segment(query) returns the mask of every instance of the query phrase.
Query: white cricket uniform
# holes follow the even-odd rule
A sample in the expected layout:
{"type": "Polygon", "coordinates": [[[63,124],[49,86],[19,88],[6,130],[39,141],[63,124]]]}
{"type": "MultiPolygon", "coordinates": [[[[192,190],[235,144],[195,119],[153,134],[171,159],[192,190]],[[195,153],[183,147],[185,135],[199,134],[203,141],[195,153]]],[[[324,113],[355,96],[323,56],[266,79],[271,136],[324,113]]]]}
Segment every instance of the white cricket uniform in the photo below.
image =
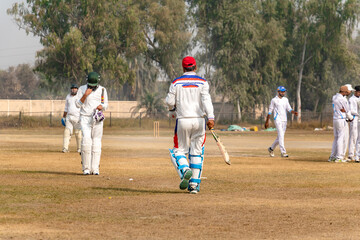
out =
{"type": "Polygon", "coordinates": [[[288,98],[284,97],[280,98],[278,95],[272,99],[269,108],[269,115],[274,114],[274,121],[277,131],[278,134],[276,139],[271,146],[271,149],[275,149],[278,144],[279,144],[281,153],[285,154],[286,150],[284,144],[284,138],[287,125],[287,111],[291,113],[292,109],[289,103],[288,98]]]}
{"type": "Polygon", "coordinates": [[[93,117],[97,107],[101,104],[104,112],[108,107],[108,97],[107,92],[105,88],[99,85],[97,89],[89,94],[83,104],[80,100],[84,94],[87,88],[87,85],[84,85],[79,88],[79,99],[76,104],[80,109],[80,121],[83,137],[82,141],[81,154],[82,161],[83,171],[89,171],[93,174],[98,174],[99,170],[101,151],[101,143],[103,132],[103,121],[97,122],[93,117]],[[102,91],[104,88],[104,101],[102,104],[101,99],[102,91]]]}
{"type": "Polygon", "coordinates": [[[333,120],[334,138],[331,155],[330,158],[343,159],[344,159],[345,154],[345,150],[344,146],[345,142],[344,137],[345,139],[346,124],[347,126],[346,118],[350,119],[350,121],[353,117],[351,115],[349,105],[347,100],[342,94],[338,93],[337,94],[333,96],[332,100],[333,112],[333,120]],[[341,109],[345,109],[346,113],[341,112],[341,109]]]}
{"type": "Polygon", "coordinates": [[[354,120],[351,122],[350,123],[350,130],[349,145],[348,156],[351,158],[355,158],[356,154],[356,144],[358,137],[358,115],[359,117],[358,110],[358,103],[360,99],[360,98],[353,95],[349,100],[349,106],[352,117],[353,115],[354,120]]]}
{"type": "Polygon", "coordinates": [[[63,144],[63,148],[64,150],[68,150],[69,145],[71,137],[72,134],[75,133],[77,143],[77,147],[78,151],[80,151],[81,143],[81,136],[80,115],[80,110],[76,105],[76,101],[78,101],[78,94],[74,95],[68,94],[65,101],[65,107],[64,112],[68,113],[67,114],[66,117],[66,121],[64,133],[63,144]]]}
{"type": "Polygon", "coordinates": [[[188,162],[186,158],[186,154],[189,154],[189,161],[191,169],[193,173],[192,177],[189,182],[190,185],[195,186],[199,186],[202,169],[203,159],[203,148],[205,143],[206,135],[205,137],[206,123],[204,117],[205,114],[210,120],[214,120],[214,112],[209,90],[209,83],[203,78],[197,76],[195,72],[185,72],[181,77],[174,79],[170,86],[168,94],[166,98],[166,102],[170,109],[176,108],[176,121],[174,141],[174,152],[176,159],[176,167],[180,177],[182,172],[189,168],[188,162]]]}

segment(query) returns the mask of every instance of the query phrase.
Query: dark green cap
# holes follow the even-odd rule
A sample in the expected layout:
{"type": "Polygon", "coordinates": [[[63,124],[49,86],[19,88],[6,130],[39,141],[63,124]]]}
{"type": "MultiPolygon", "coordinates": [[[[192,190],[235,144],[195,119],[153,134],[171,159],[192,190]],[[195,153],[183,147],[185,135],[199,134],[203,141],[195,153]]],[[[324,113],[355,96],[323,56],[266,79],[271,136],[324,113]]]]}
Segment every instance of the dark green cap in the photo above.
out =
{"type": "Polygon", "coordinates": [[[98,73],[94,72],[90,72],[87,77],[87,84],[90,86],[98,86],[99,84],[100,79],[100,75],[98,73]]]}

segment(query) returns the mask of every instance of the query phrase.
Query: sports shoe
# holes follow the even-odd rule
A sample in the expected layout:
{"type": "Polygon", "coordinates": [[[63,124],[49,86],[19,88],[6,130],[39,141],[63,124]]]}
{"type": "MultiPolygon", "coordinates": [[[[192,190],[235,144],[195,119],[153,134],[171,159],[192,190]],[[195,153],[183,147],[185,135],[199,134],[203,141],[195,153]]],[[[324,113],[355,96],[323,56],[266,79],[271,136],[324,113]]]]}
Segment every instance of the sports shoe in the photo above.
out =
{"type": "Polygon", "coordinates": [[[290,156],[286,153],[281,153],[281,157],[286,157],[286,158],[290,156]]]}
{"type": "Polygon", "coordinates": [[[64,148],[63,148],[62,152],[64,153],[68,153],[69,152],[68,149],[64,148]]]}
{"type": "Polygon", "coordinates": [[[99,172],[94,172],[91,174],[95,175],[99,175],[99,172]]]}
{"type": "Polygon", "coordinates": [[[336,158],[335,163],[346,163],[349,162],[345,159],[336,158]]]}
{"type": "Polygon", "coordinates": [[[268,150],[270,157],[274,157],[275,156],[274,153],[273,149],[270,147],[269,146],[268,150]]]}
{"type": "Polygon", "coordinates": [[[83,175],[90,175],[90,171],[88,170],[84,170],[83,173],[83,175]]]}
{"type": "Polygon", "coordinates": [[[348,158],[346,160],[350,162],[355,160],[355,157],[351,156],[348,156],[348,158]]]}
{"type": "Polygon", "coordinates": [[[81,154],[81,149],[79,149],[81,148],[77,149],[77,152],[81,154]]]}
{"type": "Polygon", "coordinates": [[[328,160],[328,162],[333,162],[337,159],[334,157],[330,156],[328,160]]]}
{"type": "Polygon", "coordinates": [[[355,159],[355,163],[360,163],[360,160],[359,159],[355,159]]]}
{"type": "Polygon", "coordinates": [[[189,180],[190,180],[192,176],[192,172],[191,169],[187,169],[184,173],[183,178],[180,183],[179,188],[182,190],[187,189],[189,185],[189,180]]]}
{"type": "Polygon", "coordinates": [[[195,194],[199,193],[200,189],[198,184],[194,186],[193,185],[189,185],[188,189],[190,194],[195,194]]]}

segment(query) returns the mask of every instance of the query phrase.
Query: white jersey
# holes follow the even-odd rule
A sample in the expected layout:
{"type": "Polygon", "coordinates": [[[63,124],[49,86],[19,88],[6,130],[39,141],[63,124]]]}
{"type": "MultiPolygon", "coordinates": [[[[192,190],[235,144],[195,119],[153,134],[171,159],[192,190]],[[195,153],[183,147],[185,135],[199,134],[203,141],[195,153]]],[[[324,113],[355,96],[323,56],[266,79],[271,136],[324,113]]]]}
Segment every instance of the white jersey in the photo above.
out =
{"type": "Polygon", "coordinates": [[[351,114],[354,117],[359,116],[358,107],[358,103],[360,99],[360,98],[353,95],[354,96],[350,97],[349,102],[349,106],[351,114]]]}
{"type": "Polygon", "coordinates": [[[67,115],[72,116],[79,117],[80,115],[80,109],[76,106],[76,102],[78,99],[78,94],[74,95],[68,94],[65,101],[65,107],[64,112],[68,113],[67,114],[67,115]]]}
{"type": "Polygon", "coordinates": [[[92,116],[96,109],[100,104],[103,106],[103,110],[101,111],[105,111],[108,107],[108,97],[107,93],[106,88],[103,87],[99,85],[97,89],[89,94],[85,100],[83,104],[80,100],[84,94],[87,88],[88,88],[87,85],[84,85],[79,88],[78,93],[78,101],[76,101],[76,106],[80,108],[80,112],[81,116],[92,116]],[[101,102],[102,92],[104,88],[104,99],[103,103],[101,102]]]}
{"type": "Polygon", "coordinates": [[[338,93],[337,94],[333,96],[332,100],[333,112],[333,120],[344,119],[348,118],[352,120],[353,118],[350,111],[349,104],[346,98],[342,94],[338,93]],[[343,109],[347,112],[341,112],[341,109],[343,109]]]}
{"type": "Polygon", "coordinates": [[[279,96],[275,96],[271,101],[269,108],[269,113],[267,114],[272,115],[270,114],[274,113],[274,120],[279,121],[287,121],[287,111],[291,112],[292,110],[292,109],[287,98],[285,97],[280,98],[279,96]]]}
{"type": "Polygon", "coordinates": [[[170,86],[168,96],[167,94],[166,101],[167,105],[172,109],[176,106],[176,112],[177,118],[202,118],[206,114],[209,119],[214,119],[214,112],[212,103],[211,98],[209,92],[209,85],[207,81],[203,78],[197,76],[195,72],[185,72],[181,77],[174,79],[170,86]]]}

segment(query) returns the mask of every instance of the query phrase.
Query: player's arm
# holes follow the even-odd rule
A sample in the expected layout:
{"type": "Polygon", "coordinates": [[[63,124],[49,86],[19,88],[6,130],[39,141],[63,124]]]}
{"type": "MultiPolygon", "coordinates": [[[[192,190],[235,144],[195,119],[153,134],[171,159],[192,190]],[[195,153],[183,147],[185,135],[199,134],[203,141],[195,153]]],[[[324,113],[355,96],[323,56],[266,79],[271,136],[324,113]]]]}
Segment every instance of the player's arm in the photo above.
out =
{"type": "Polygon", "coordinates": [[[209,129],[210,129],[214,128],[215,124],[214,119],[214,111],[213,106],[209,92],[209,84],[206,82],[205,82],[202,89],[201,90],[201,99],[203,107],[208,119],[207,123],[206,123],[209,129]]]}
{"type": "Polygon", "coordinates": [[[298,116],[298,112],[294,111],[291,107],[288,100],[287,101],[287,111],[291,112],[289,113],[296,115],[294,116],[298,116]]]}
{"type": "Polygon", "coordinates": [[[266,119],[265,124],[264,126],[266,130],[269,126],[269,123],[270,117],[274,109],[274,102],[272,99],[269,107],[269,109],[266,119]]]}
{"type": "Polygon", "coordinates": [[[102,97],[104,98],[101,100],[101,104],[96,108],[100,111],[100,110],[105,111],[108,107],[108,97],[106,88],[103,88],[102,92],[103,91],[104,91],[104,95],[102,97]]]}
{"type": "Polygon", "coordinates": [[[352,120],[353,122],[354,117],[352,116],[348,101],[344,98],[341,103],[342,105],[342,109],[340,109],[340,111],[345,113],[346,115],[347,120],[351,122],[352,120]]]}
{"type": "Polygon", "coordinates": [[[169,91],[165,100],[166,104],[167,104],[170,111],[173,110],[175,110],[176,102],[176,94],[175,94],[176,92],[174,84],[171,84],[169,88],[169,91]]]}
{"type": "Polygon", "coordinates": [[[358,108],[357,104],[359,102],[353,99],[349,99],[351,100],[349,102],[351,115],[355,117],[355,116],[359,116],[357,109],[358,108]]]}
{"type": "MultiPolygon", "coordinates": [[[[81,97],[81,94],[79,94],[79,100],[75,101],[75,103],[76,107],[81,108],[81,107],[90,93],[93,91],[91,90],[93,89],[87,88],[81,97]]],[[[79,90],[79,91],[81,90],[82,91],[81,87],[79,90]]]]}

